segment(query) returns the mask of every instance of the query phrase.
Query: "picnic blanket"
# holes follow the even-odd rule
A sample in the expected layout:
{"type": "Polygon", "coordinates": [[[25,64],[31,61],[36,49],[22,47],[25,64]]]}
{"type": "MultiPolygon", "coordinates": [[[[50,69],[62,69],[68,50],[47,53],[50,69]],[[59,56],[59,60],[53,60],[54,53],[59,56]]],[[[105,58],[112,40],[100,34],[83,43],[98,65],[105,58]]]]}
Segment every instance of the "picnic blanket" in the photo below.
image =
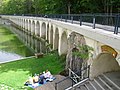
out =
{"type": "Polygon", "coordinates": [[[42,85],[46,84],[47,82],[51,82],[57,78],[53,77],[52,78],[48,78],[44,80],[43,84],[38,83],[30,84],[26,85],[32,88],[35,88],[42,85]]]}

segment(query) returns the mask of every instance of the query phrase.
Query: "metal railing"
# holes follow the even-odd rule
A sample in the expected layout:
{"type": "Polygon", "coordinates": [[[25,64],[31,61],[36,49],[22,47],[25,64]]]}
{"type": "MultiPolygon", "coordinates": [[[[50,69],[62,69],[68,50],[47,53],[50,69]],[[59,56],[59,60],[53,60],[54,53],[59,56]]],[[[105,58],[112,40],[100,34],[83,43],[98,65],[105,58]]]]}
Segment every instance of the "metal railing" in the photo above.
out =
{"type": "Polygon", "coordinates": [[[76,72],[76,73],[69,68],[68,71],[69,69],[69,76],[63,79],[64,80],[60,80],[60,81],[55,83],[55,90],[66,90],[64,89],[75,87],[77,85],[78,86],[80,82],[81,85],[81,81],[83,83],[82,81],[89,79],[89,77],[90,65],[86,66],[88,67],[85,67],[78,72],[76,72]],[[79,74],[78,75],[78,73],[79,73],[79,74]]]}
{"type": "Polygon", "coordinates": [[[98,28],[109,31],[114,32],[114,34],[118,34],[120,31],[119,32],[120,26],[120,14],[112,14],[114,15],[106,14],[59,14],[61,15],[58,14],[54,15],[46,15],[43,17],[50,18],[61,21],[68,22],[74,24],[72,23],[77,24],[81,25],[80,26],[84,25],[92,27],[93,29],[98,28]]]}
{"type": "Polygon", "coordinates": [[[40,17],[49,18],[61,21],[70,23],[75,24],[79,24],[80,26],[84,25],[92,27],[93,29],[97,28],[109,31],[115,33],[113,34],[117,34],[120,33],[120,14],[112,13],[114,14],[105,13],[104,15],[103,13],[91,14],[87,13],[89,14],[41,14],[37,15],[33,14],[27,14],[17,15],[20,16],[27,16],[36,17],[40,17]]]}
{"type": "Polygon", "coordinates": [[[69,76],[75,83],[79,82],[80,78],[78,75],[69,68],[68,67],[69,72],[69,76]]]}

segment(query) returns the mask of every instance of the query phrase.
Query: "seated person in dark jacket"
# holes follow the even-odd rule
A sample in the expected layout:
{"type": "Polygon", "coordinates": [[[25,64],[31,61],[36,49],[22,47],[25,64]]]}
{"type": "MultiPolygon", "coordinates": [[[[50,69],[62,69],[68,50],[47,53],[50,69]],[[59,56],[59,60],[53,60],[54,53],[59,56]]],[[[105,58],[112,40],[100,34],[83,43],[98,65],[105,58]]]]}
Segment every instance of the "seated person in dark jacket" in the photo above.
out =
{"type": "Polygon", "coordinates": [[[39,77],[39,82],[40,84],[44,84],[44,74],[40,74],[39,77]]]}

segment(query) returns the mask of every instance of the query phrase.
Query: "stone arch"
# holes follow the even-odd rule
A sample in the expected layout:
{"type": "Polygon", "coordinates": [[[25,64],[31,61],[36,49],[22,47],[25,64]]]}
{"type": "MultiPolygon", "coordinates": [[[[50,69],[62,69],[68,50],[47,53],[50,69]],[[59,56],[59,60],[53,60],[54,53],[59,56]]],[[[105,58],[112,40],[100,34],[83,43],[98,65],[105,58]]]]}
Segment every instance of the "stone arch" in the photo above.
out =
{"type": "Polygon", "coordinates": [[[45,39],[49,40],[49,24],[47,24],[47,38],[45,39]]]}
{"type": "Polygon", "coordinates": [[[28,20],[26,20],[26,22],[25,29],[28,30],[28,20]]]}
{"type": "Polygon", "coordinates": [[[116,58],[118,53],[116,52],[118,51],[114,51],[116,50],[111,47],[107,45],[103,45],[101,46],[101,50],[102,52],[111,53],[109,54],[114,55],[112,56],[116,58]]]}
{"type": "Polygon", "coordinates": [[[19,25],[19,18],[16,18],[16,24],[19,25]]]}
{"type": "Polygon", "coordinates": [[[20,25],[22,28],[22,18],[20,18],[20,25]]]}
{"type": "Polygon", "coordinates": [[[45,39],[46,31],[46,25],[44,21],[42,24],[41,30],[40,34],[41,32],[41,37],[45,39]]]}
{"type": "Polygon", "coordinates": [[[49,33],[50,36],[50,40],[49,43],[53,45],[53,25],[51,25],[50,35],[49,33]]]}
{"type": "Polygon", "coordinates": [[[23,29],[23,24],[24,22],[22,17],[21,22],[21,26],[23,29]]]}
{"type": "Polygon", "coordinates": [[[25,30],[25,23],[26,23],[24,18],[23,23],[23,27],[25,30]]]}
{"type": "Polygon", "coordinates": [[[38,20],[36,23],[35,35],[40,36],[40,24],[38,20]]]}
{"type": "Polygon", "coordinates": [[[22,19],[22,28],[24,28],[23,23],[24,25],[24,19],[22,19]]]}
{"type": "Polygon", "coordinates": [[[18,18],[18,24],[20,27],[20,18],[18,18]]]}
{"type": "Polygon", "coordinates": [[[54,50],[58,49],[59,45],[59,31],[57,27],[55,31],[55,32],[54,45],[54,50]]]}
{"type": "Polygon", "coordinates": [[[34,36],[35,32],[35,21],[32,21],[31,30],[31,34],[33,34],[34,36]]]}
{"type": "Polygon", "coordinates": [[[59,53],[63,54],[67,54],[68,46],[67,35],[65,31],[64,31],[61,36],[61,44],[60,42],[61,45],[60,46],[61,52],[59,53]]]}
{"type": "Polygon", "coordinates": [[[31,20],[29,20],[29,26],[28,31],[31,31],[31,20]]]}
{"type": "Polygon", "coordinates": [[[111,54],[107,52],[103,52],[99,54],[92,62],[90,69],[90,77],[92,78],[96,77],[101,74],[108,72],[111,72],[120,70],[120,67],[117,61],[116,62],[116,58],[111,54]]]}

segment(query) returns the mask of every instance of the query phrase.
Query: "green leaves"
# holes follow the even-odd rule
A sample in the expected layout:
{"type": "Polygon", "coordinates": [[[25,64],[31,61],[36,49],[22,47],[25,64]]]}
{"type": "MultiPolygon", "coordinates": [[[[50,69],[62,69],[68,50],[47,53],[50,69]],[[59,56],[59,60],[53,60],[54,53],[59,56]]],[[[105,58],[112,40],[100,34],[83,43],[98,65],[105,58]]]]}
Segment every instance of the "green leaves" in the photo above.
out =
{"type": "Polygon", "coordinates": [[[67,14],[69,11],[71,14],[88,13],[114,13],[112,12],[117,13],[119,13],[120,11],[120,0],[0,0],[0,13],[3,14],[67,14]]]}
{"type": "Polygon", "coordinates": [[[78,57],[84,60],[89,58],[89,53],[90,55],[92,50],[93,52],[93,48],[87,45],[80,45],[76,47],[76,51],[75,49],[72,53],[73,55],[78,57]],[[79,49],[77,49],[77,48],[78,48],[79,49]]]}

